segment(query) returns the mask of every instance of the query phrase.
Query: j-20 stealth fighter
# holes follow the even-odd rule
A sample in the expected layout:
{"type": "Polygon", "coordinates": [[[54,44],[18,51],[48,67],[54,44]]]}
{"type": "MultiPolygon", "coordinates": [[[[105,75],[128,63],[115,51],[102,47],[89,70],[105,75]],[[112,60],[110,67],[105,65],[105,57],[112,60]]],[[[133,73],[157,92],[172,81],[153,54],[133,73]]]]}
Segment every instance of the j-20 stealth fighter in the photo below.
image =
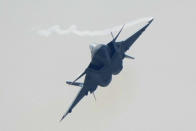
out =
{"type": "Polygon", "coordinates": [[[106,45],[102,44],[94,45],[90,45],[90,47],[92,58],[90,63],[88,66],[80,76],[72,82],[68,81],[66,82],[67,84],[81,87],[81,88],[73,102],[67,111],[63,116],[61,120],[62,121],[67,115],[67,114],[72,112],[72,110],[85,95],[88,95],[88,92],[93,93],[93,95],[98,86],[106,87],[110,83],[112,79],[112,75],[116,75],[120,73],[123,67],[123,59],[126,58],[134,59],[134,58],[125,54],[125,53],[139,37],[151,23],[154,20],[152,19],[148,21],[148,22],[144,27],[139,30],[127,39],[123,41],[117,42],[116,41],[124,26],[121,29],[117,35],[114,38],[112,32],[111,34],[113,38],[113,40],[107,44],[106,45]],[[85,75],[84,83],[76,82],[79,79],[85,75]]]}

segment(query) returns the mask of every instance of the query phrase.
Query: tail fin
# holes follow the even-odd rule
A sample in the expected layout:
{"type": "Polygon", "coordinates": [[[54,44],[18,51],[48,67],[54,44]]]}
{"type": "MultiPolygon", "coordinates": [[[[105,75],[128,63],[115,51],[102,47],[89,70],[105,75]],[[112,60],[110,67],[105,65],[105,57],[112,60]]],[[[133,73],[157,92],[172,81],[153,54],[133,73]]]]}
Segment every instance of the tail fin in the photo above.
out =
{"type": "Polygon", "coordinates": [[[93,95],[96,102],[96,98],[94,93],[93,91],[93,95]]]}
{"type": "Polygon", "coordinates": [[[125,25],[126,24],[124,24],[119,32],[113,40],[113,42],[115,42],[121,32],[125,25]]]}
{"type": "Polygon", "coordinates": [[[67,84],[76,86],[83,87],[83,83],[78,82],[74,82],[66,81],[67,84]]]}
{"type": "Polygon", "coordinates": [[[74,83],[84,75],[86,74],[86,71],[83,72],[83,73],[72,82],[72,85],[74,83]]]}
{"type": "Polygon", "coordinates": [[[114,40],[114,38],[113,33],[111,31],[111,35],[114,40]]]}
{"type": "Polygon", "coordinates": [[[134,59],[136,59],[134,57],[124,54],[125,58],[134,59]]]}

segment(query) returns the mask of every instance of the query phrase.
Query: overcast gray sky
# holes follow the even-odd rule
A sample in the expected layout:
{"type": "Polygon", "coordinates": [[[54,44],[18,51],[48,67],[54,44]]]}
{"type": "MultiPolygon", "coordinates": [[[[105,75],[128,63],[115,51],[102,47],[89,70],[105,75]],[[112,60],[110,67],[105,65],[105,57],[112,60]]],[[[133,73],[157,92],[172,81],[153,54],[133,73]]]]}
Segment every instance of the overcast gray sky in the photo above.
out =
{"type": "MultiPolygon", "coordinates": [[[[106,131],[110,130],[117,131],[121,130],[144,131],[196,131],[196,113],[196,63],[195,58],[196,54],[195,29],[196,17],[195,0],[189,0],[115,0],[117,1],[109,0],[69,0],[27,0],[0,0],[1,35],[0,44],[1,71],[0,76],[1,80],[0,85],[0,131],[63,131],[67,130],[88,131],[106,131]],[[62,35],[55,33],[47,37],[41,35],[37,32],[42,29],[48,29],[53,26],[57,25],[62,29],[68,29],[71,25],[76,25],[78,30],[89,30],[91,31],[107,29],[146,17],[154,17],[154,21],[134,44],[127,54],[135,57],[135,60],[124,60],[124,70],[118,76],[114,76],[113,80],[109,86],[105,88],[100,88],[95,92],[97,101],[90,95],[84,98],[63,121],[59,123],[60,119],[70,105],[80,88],[65,85],[65,80],[74,80],[85,68],[91,59],[89,45],[94,42],[99,43],[107,43],[112,39],[110,35],[97,36],[79,36],[74,34],[62,35]]],[[[118,40],[122,40],[126,38],[136,31],[136,26],[124,29],[118,40]]]]}

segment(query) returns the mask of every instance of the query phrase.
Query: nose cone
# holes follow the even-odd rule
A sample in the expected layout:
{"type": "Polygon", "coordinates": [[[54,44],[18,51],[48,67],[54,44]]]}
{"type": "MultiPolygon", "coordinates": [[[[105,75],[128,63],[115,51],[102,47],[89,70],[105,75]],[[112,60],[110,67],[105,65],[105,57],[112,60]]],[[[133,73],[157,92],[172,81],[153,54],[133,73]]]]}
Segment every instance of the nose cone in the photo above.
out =
{"type": "Polygon", "coordinates": [[[91,57],[93,57],[95,53],[95,47],[98,45],[94,44],[90,44],[89,46],[91,53],[91,57]]]}
{"type": "Polygon", "coordinates": [[[91,51],[92,52],[96,45],[97,44],[90,44],[89,47],[91,51]]]}

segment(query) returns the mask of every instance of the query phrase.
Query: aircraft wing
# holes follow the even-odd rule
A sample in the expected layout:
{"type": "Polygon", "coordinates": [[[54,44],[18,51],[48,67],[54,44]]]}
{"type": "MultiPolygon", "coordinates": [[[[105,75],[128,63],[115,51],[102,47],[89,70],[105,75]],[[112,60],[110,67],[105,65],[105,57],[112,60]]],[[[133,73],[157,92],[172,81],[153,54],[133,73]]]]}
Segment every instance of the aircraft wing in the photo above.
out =
{"type": "Polygon", "coordinates": [[[139,37],[151,23],[153,20],[152,18],[148,23],[147,25],[146,25],[135,33],[130,37],[124,41],[121,41],[122,47],[125,53],[132,45],[139,37]]]}
{"type": "Polygon", "coordinates": [[[60,121],[61,121],[66,117],[69,112],[70,114],[72,110],[84,96],[88,94],[88,89],[87,91],[86,87],[82,87],[76,97],[67,111],[63,116],[60,121]]]}

